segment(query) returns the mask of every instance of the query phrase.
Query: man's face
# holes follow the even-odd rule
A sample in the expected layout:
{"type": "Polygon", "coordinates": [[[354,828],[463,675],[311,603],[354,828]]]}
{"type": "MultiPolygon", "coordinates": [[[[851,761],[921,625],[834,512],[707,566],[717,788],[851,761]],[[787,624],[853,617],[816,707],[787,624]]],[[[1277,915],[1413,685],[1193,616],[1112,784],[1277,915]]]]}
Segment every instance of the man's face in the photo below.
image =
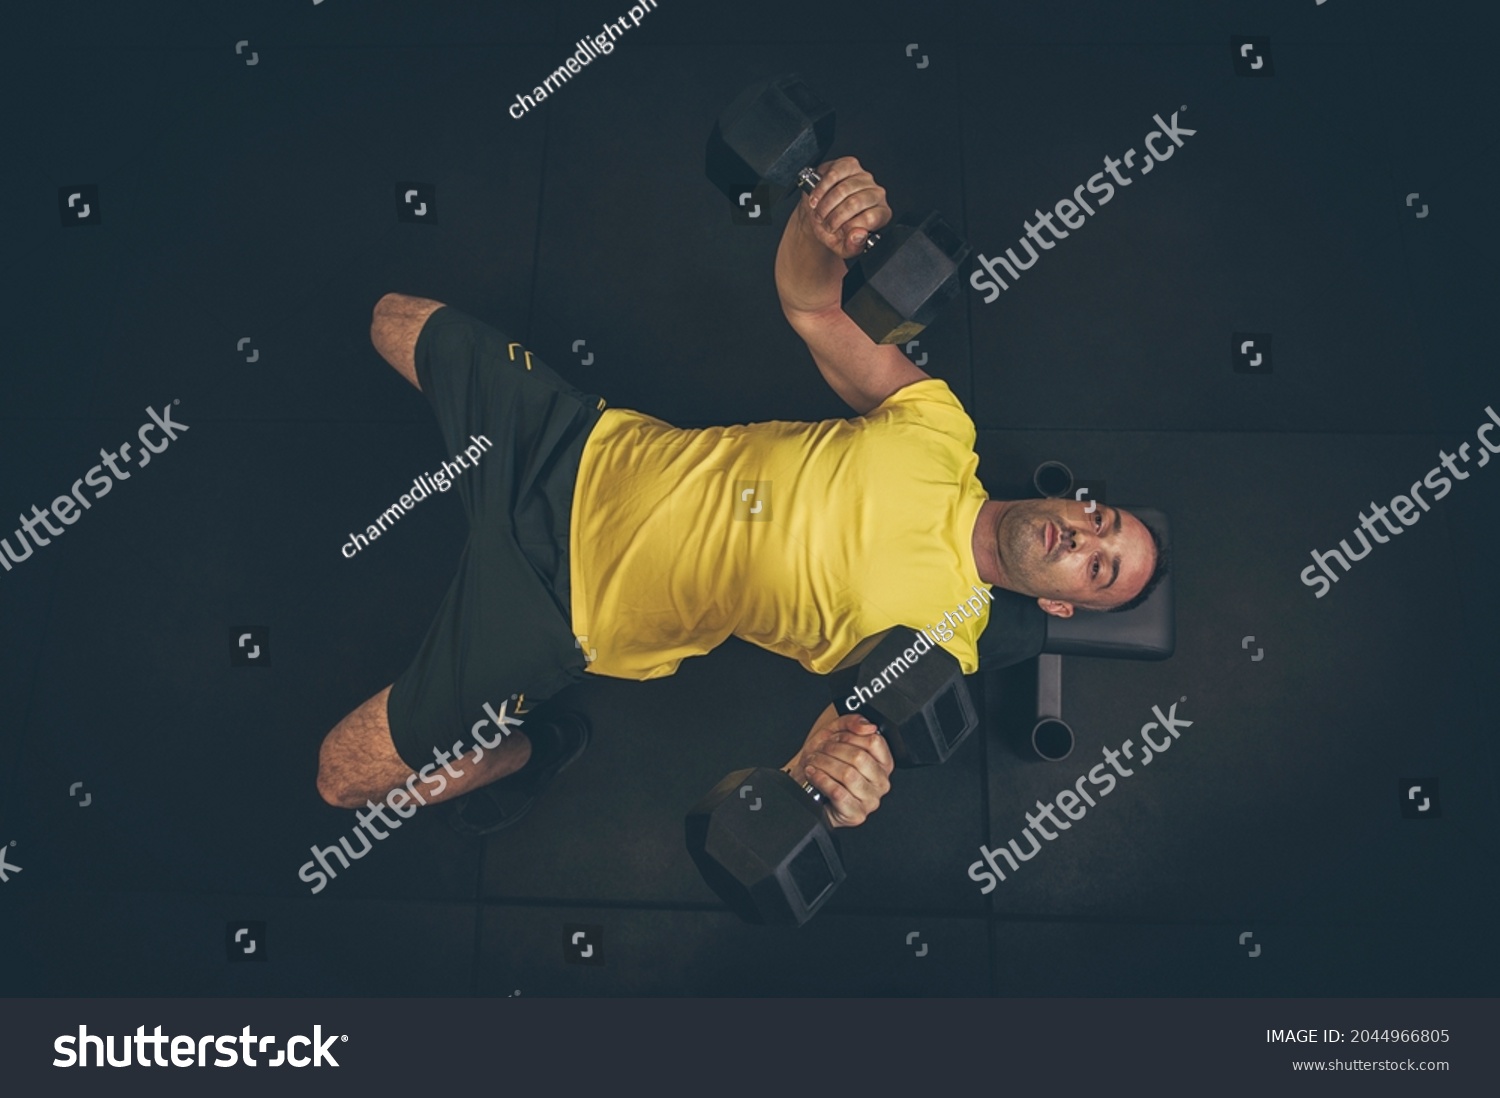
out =
{"type": "Polygon", "coordinates": [[[1119,509],[1093,501],[1060,499],[1016,500],[1002,512],[997,523],[997,551],[1010,588],[1044,600],[1043,609],[1068,615],[1064,602],[1081,609],[1106,610],[1129,601],[1142,590],[1155,567],[1155,547],[1150,533],[1139,519],[1119,509]]]}

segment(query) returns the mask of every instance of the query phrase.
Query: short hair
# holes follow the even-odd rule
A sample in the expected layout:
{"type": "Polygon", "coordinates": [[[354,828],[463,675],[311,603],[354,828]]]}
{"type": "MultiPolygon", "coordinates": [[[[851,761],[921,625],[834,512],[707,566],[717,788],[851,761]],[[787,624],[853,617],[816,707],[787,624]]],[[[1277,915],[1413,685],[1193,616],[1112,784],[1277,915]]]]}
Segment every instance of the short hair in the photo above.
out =
{"type": "Polygon", "coordinates": [[[1140,592],[1130,600],[1118,606],[1103,611],[1108,613],[1123,612],[1134,609],[1144,603],[1170,570],[1170,555],[1163,543],[1162,537],[1158,530],[1150,524],[1141,520],[1150,533],[1155,547],[1156,561],[1154,569],[1140,592]]]}

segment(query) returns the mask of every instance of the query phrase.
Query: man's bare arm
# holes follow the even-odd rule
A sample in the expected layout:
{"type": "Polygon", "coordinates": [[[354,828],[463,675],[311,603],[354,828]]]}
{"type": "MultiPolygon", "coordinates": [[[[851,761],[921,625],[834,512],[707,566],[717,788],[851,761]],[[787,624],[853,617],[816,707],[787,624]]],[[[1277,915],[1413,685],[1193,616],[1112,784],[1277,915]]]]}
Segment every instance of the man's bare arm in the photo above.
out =
{"type": "Polygon", "coordinates": [[[807,345],[821,373],[834,391],[860,415],[871,411],[898,389],[929,376],[892,345],[877,345],[841,310],[842,284],[846,271],[844,260],[861,254],[867,235],[885,225],[891,219],[884,192],[853,158],[843,158],[821,166],[822,183],[809,195],[803,196],[788,222],[777,252],[775,271],[778,294],[788,321],[807,345]]]}

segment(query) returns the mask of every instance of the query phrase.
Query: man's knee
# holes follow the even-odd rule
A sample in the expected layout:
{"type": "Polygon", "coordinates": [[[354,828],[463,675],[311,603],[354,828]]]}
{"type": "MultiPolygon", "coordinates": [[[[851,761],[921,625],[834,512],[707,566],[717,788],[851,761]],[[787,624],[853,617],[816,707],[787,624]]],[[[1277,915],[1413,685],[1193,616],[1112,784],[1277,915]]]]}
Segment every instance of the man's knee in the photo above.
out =
{"type": "Polygon", "coordinates": [[[420,313],[430,313],[443,304],[432,299],[390,291],[378,299],[372,312],[372,320],[379,320],[386,317],[397,316],[408,316],[420,313]]]}
{"type": "Polygon", "coordinates": [[[320,757],[316,785],[320,797],[332,807],[350,809],[362,806],[368,797],[349,767],[337,757],[336,749],[331,751],[329,743],[326,739],[320,757]]]}
{"type": "Polygon", "coordinates": [[[326,764],[320,764],[316,783],[318,792],[321,798],[332,807],[347,808],[356,806],[359,802],[349,803],[352,793],[348,785],[334,775],[326,764]]]}
{"type": "Polygon", "coordinates": [[[404,781],[410,771],[395,748],[389,728],[386,708],[390,690],[388,686],[350,713],[325,737],[320,748],[317,787],[320,796],[332,806],[346,808],[360,807],[367,799],[383,797],[390,789],[404,781]]]}

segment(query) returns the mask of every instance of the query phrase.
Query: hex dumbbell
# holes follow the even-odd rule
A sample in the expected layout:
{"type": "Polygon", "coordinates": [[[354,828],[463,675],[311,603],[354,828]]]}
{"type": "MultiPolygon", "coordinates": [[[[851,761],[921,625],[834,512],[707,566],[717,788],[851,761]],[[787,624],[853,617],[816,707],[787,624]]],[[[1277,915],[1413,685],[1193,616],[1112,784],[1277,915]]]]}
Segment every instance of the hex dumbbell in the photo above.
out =
{"type": "Polygon", "coordinates": [[[757,924],[803,924],[812,918],[846,876],[838,844],[823,815],[823,796],[810,783],[798,782],[784,771],[768,768],[750,768],[729,773],[692,808],[685,819],[686,846],[705,881],[743,920],[757,924]]]}
{"type": "MultiPolygon", "coordinates": [[[[809,194],[821,180],[814,166],[824,161],[833,139],[836,113],[795,76],[785,75],[751,85],[739,94],[720,116],[707,142],[706,175],[730,200],[736,202],[758,188],[772,204],[796,190],[809,194]]],[[[929,325],[943,305],[957,296],[961,287],[959,269],[970,250],[959,234],[935,210],[917,218],[899,218],[882,234],[871,234],[842,287],[843,309],[874,342],[884,344],[907,342],[929,325]]]]}
{"type": "MultiPolygon", "coordinates": [[[[685,822],[687,848],[705,881],[741,917],[751,923],[803,925],[819,911],[846,876],[837,842],[824,817],[824,797],[815,787],[779,770],[755,767],[730,773],[691,809],[685,822]]],[[[881,689],[848,695],[861,701],[859,706],[835,705],[842,712],[860,710],[885,737],[898,767],[915,767],[944,762],[979,723],[957,660],[928,641],[920,652],[904,630],[885,637],[859,664],[857,684],[881,682],[881,689]]]]}

